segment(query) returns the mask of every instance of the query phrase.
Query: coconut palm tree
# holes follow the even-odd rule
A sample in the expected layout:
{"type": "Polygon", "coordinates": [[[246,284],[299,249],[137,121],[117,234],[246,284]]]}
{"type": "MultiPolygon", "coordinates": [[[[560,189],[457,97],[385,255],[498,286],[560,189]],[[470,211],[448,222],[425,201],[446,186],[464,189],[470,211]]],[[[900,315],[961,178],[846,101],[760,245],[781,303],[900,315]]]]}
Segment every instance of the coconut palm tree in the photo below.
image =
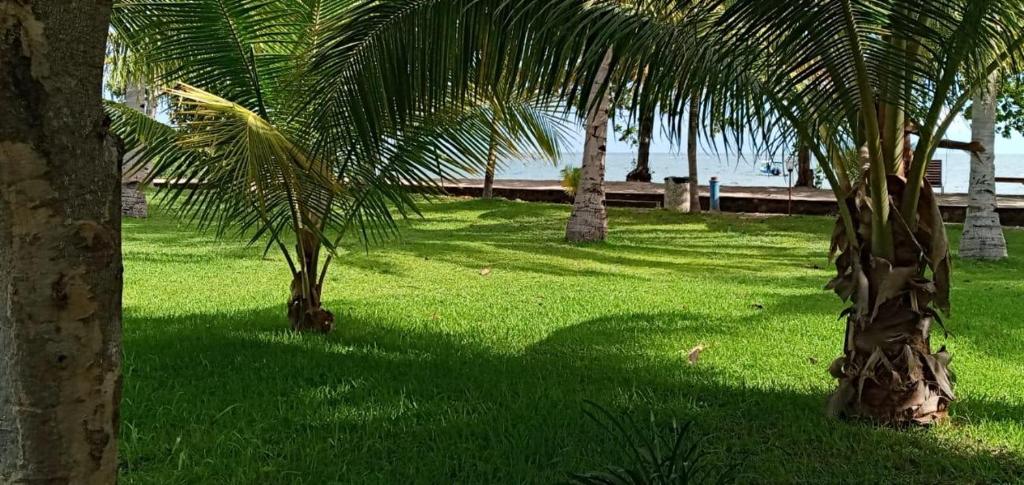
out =
{"type": "Polygon", "coordinates": [[[687,154],[689,185],[690,205],[690,213],[700,213],[702,209],[700,201],[698,164],[698,141],[700,124],[699,120],[700,114],[700,94],[696,92],[690,96],[688,120],[687,121],[687,154]]]}
{"type": "MultiPolygon", "coordinates": [[[[129,51],[115,31],[108,38],[107,54],[104,68],[105,92],[116,99],[154,119],[158,114],[159,96],[161,89],[152,85],[151,79],[155,77],[153,70],[157,67],[129,51]]],[[[148,204],[143,184],[149,172],[144,164],[134,170],[123,170],[121,191],[122,213],[125,217],[136,218],[144,218],[148,216],[148,204]]],[[[135,153],[130,152],[124,157],[128,166],[139,165],[134,162],[135,153]]]]}
{"type": "Polygon", "coordinates": [[[129,52],[153,66],[154,83],[170,86],[172,126],[166,126],[130,108],[113,103],[107,105],[114,127],[129,149],[138,151],[137,162],[152,164],[151,178],[165,178],[173,188],[164,192],[171,205],[199,227],[248,235],[252,242],[266,241],[266,251],[277,250],[283,256],[292,278],[286,313],[295,331],[330,331],[335,316],[323,306],[322,296],[327,274],[343,236],[350,234],[368,243],[393,235],[398,217],[416,214],[416,201],[407,188],[437,189],[439,180],[468,172],[479,173],[492,149],[500,156],[508,156],[522,143],[555,157],[547,126],[534,118],[534,111],[496,105],[486,84],[454,94],[447,89],[454,77],[422,62],[411,64],[409,57],[428,52],[383,44],[375,28],[392,21],[401,23],[401,10],[367,17],[358,2],[315,0],[192,0],[127,0],[117,3],[111,24],[129,52]],[[317,57],[330,47],[331,59],[317,57]],[[490,122],[498,111],[500,124],[490,122]]]}
{"type": "Polygon", "coordinates": [[[971,152],[971,160],[968,210],[959,249],[960,257],[966,259],[999,260],[1008,256],[1004,234],[997,209],[995,176],[995,148],[997,102],[1000,80],[997,75],[993,75],[984,87],[978,91],[972,104],[972,141],[978,143],[985,151],[971,152]]]}
{"type": "MultiPolygon", "coordinates": [[[[458,31],[476,40],[462,45],[488,59],[485,77],[509,68],[519,69],[527,87],[546,86],[571,96],[593,87],[594,73],[605,73],[608,61],[594,54],[614,51],[613,73],[628,72],[631,66],[657,65],[647,82],[668,98],[661,110],[679,119],[688,96],[675,94],[701,90],[706,126],[717,126],[729,120],[741,120],[760,137],[805,140],[829,181],[841,212],[832,241],[838,275],[829,286],[853,305],[842,314],[848,319],[841,356],[830,369],[839,382],[830,407],[835,414],[897,424],[940,420],[954,396],[947,352],[931,347],[931,328],[949,306],[950,263],[948,242],[935,196],[924,179],[925,168],[954,118],[990,75],[1020,53],[1024,38],[1024,2],[1017,0],[795,0],[784,2],[753,0],[716,0],[623,2],[438,0],[417,4],[415,16],[422,20],[431,11],[451,21],[458,31]],[[907,131],[916,135],[916,145],[907,144],[907,131]]],[[[440,68],[466,66],[470,57],[455,53],[440,68]]],[[[371,9],[397,8],[398,2],[379,1],[371,9]]],[[[424,31],[408,34],[422,40],[424,31]]]]}
{"type": "Polygon", "coordinates": [[[564,120],[555,105],[534,99],[510,99],[497,97],[488,101],[484,109],[479,111],[491,128],[488,142],[487,163],[485,168],[482,198],[489,199],[493,197],[493,186],[499,163],[499,149],[506,146],[517,158],[524,159],[536,155],[520,151],[522,148],[542,147],[541,155],[553,164],[557,164],[562,145],[567,135],[564,120]],[[515,138],[509,139],[508,134],[515,138]],[[521,128],[527,130],[522,133],[521,128]]]}
{"type": "Polygon", "coordinates": [[[615,95],[611,112],[614,123],[613,129],[619,137],[619,141],[628,142],[637,150],[634,168],[626,176],[626,182],[652,182],[652,174],[650,166],[651,145],[653,141],[657,111],[656,99],[652,99],[651,93],[643,89],[645,78],[649,70],[649,66],[645,66],[636,74],[636,78],[626,82],[615,95]],[[624,116],[625,120],[620,124],[619,116],[624,116]]]}
{"type": "Polygon", "coordinates": [[[608,230],[604,186],[611,91],[607,85],[611,75],[613,52],[608,50],[592,83],[587,103],[589,107],[586,122],[585,144],[580,176],[580,183],[574,195],[574,205],[566,229],[566,239],[571,242],[591,242],[602,241],[606,238],[608,230]]]}
{"type": "Polygon", "coordinates": [[[954,393],[946,350],[933,351],[930,341],[932,324],[941,323],[939,311],[949,311],[950,260],[947,238],[935,196],[924,179],[924,172],[947,128],[966,102],[1007,59],[1019,54],[1024,38],[1024,3],[996,1],[883,2],[866,0],[767,2],[737,0],[717,18],[713,45],[733,52],[705,82],[724,100],[731,115],[779,127],[787,123],[801,140],[816,140],[811,146],[824,171],[837,198],[841,215],[832,240],[838,275],[828,286],[853,305],[842,314],[848,319],[842,355],[830,368],[840,384],[830,403],[834,414],[897,424],[927,423],[943,417],[954,393]],[[911,125],[919,140],[911,151],[906,144],[906,126],[911,125]],[[730,82],[709,82],[724,74],[730,82]],[[842,156],[856,149],[858,160],[842,156]]]}

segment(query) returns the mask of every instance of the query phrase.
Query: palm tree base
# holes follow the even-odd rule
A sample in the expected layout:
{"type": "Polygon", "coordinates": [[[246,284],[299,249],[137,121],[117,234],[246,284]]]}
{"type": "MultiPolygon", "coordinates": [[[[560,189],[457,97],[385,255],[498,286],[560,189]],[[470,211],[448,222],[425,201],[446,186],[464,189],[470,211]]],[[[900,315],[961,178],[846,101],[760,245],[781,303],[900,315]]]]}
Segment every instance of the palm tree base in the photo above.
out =
{"type": "Polygon", "coordinates": [[[893,308],[889,313],[876,317],[870,326],[861,327],[861,322],[852,317],[848,323],[851,349],[833,363],[829,370],[838,380],[838,387],[829,400],[829,415],[849,419],[862,419],[877,423],[899,427],[933,424],[948,418],[948,407],[953,398],[953,377],[948,367],[951,357],[944,348],[932,354],[928,340],[930,317],[920,318],[909,308],[893,308]]]}
{"type": "Polygon", "coordinates": [[[329,333],[334,329],[334,315],[323,308],[321,302],[322,286],[312,281],[304,282],[304,273],[300,272],[294,276],[291,287],[291,296],[288,303],[288,317],[292,330],[298,332],[310,332],[329,333]],[[303,290],[308,287],[308,291],[303,290]]]}
{"type": "Polygon", "coordinates": [[[320,307],[315,307],[308,305],[302,300],[292,300],[289,305],[288,317],[293,331],[298,332],[309,332],[330,333],[334,328],[334,317],[332,313],[320,307]]]}
{"type": "MultiPolygon", "coordinates": [[[[842,355],[830,366],[829,373],[838,380],[838,387],[829,402],[829,413],[837,417],[860,419],[901,427],[913,424],[927,425],[945,419],[949,403],[955,399],[953,388],[955,379],[949,368],[950,356],[944,347],[934,354],[931,349],[930,339],[932,323],[942,323],[937,308],[948,312],[949,266],[948,243],[937,201],[930,187],[926,185],[921,192],[915,229],[911,227],[894,206],[887,228],[873,228],[872,208],[866,201],[870,199],[866,184],[861,184],[844,202],[853,214],[852,235],[841,221],[833,234],[832,251],[840,253],[836,259],[837,276],[826,286],[852,305],[843,312],[847,322],[842,355]],[[875,253],[870,240],[873,229],[889,230],[892,235],[892,254],[883,258],[875,253]]],[[[901,200],[905,181],[890,175],[888,183],[890,201],[901,200]]]]}
{"type": "Polygon", "coordinates": [[[626,175],[626,181],[629,182],[648,182],[648,183],[652,181],[652,175],[650,171],[647,167],[642,167],[638,166],[626,175]]]}
{"type": "Polygon", "coordinates": [[[595,207],[574,207],[566,228],[566,241],[574,243],[583,243],[605,241],[607,234],[607,214],[603,205],[595,207]]]}

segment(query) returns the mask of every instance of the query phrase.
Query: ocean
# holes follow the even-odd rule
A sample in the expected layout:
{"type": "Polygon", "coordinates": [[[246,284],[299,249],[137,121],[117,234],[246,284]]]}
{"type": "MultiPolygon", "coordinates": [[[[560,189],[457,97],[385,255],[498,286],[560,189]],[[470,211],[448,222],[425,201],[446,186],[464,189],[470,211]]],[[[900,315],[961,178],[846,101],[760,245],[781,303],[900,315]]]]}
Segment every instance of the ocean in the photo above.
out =
{"type": "MultiPolygon", "coordinates": [[[[698,157],[698,175],[702,185],[706,185],[712,176],[717,176],[724,186],[746,186],[787,187],[786,175],[777,176],[762,175],[757,168],[763,161],[751,157],[743,158],[721,154],[700,153],[698,157]]],[[[561,180],[560,170],[566,166],[580,166],[582,153],[566,153],[558,166],[542,160],[506,160],[499,169],[496,179],[561,180]]],[[[968,183],[970,162],[969,155],[963,152],[951,150],[940,150],[935,157],[943,160],[944,193],[967,193],[968,183]]],[[[651,155],[651,166],[654,181],[662,181],[666,176],[687,176],[688,172],[685,154],[657,153],[651,155]]],[[[627,173],[634,167],[635,153],[609,153],[607,158],[606,179],[610,181],[624,181],[627,173]]],[[[996,175],[1003,177],[1024,177],[1024,154],[999,154],[996,159],[996,175]]],[[[998,184],[997,192],[1002,195],[1024,195],[1024,184],[998,184]]]]}

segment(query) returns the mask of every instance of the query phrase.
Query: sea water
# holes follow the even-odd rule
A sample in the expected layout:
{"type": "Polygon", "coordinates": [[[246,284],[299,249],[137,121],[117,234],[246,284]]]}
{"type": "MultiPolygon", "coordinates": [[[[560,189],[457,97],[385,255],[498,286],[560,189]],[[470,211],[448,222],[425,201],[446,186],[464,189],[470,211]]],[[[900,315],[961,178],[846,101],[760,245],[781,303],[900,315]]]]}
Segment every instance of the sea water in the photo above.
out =
{"type": "MultiPolygon", "coordinates": [[[[787,187],[787,177],[785,172],[780,176],[763,175],[760,170],[766,159],[721,154],[701,153],[698,157],[698,176],[702,185],[706,185],[712,176],[716,176],[724,186],[787,187]]],[[[581,166],[582,153],[565,153],[557,165],[538,159],[505,160],[497,175],[497,179],[561,180],[560,170],[567,166],[581,166]]],[[[968,188],[970,164],[969,154],[952,150],[939,150],[935,158],[943,160],[944,193],[966,193],[968,188]]],[[[660,182],[666,177],[688,175],[687,163],[685,154],[657,153],[651,155],[651,169],[653,173],[653,181],[660,182]]],[[[635,153],[608,153],[606,165],[606,181],[624,181],[627,173],[635,167],[635,153]]],[[[1024,154],[999,154],[996,158],[996,175],[1002,177],[1024,177],[1024,154]]],[[[1001,184],[997,185],[997,192],[1002,195],[1024,195],[1024,184],[1001,184]]]]}

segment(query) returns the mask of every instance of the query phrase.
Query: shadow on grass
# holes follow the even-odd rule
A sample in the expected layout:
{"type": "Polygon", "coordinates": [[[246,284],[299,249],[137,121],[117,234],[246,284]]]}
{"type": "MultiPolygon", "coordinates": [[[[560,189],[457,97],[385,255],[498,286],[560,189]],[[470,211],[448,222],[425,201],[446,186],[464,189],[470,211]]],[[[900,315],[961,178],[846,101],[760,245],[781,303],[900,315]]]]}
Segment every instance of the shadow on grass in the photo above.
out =
{"type": "MultiPolygon", "coordinates": [[[[581,404],[587,398],[643,418],[649,409],[661,418],[694,419],[715,464],[739,464],[743,481],[970,482],[1014,481],[1024,473],[1021,457],[959,447],[928,430],[901,432],[827,420],[823,414],[825,395],[792,389],[750,387],[704,363],[689,367],[671,343],[693,341],[726,331],[685,312],[626,314],[585,321],[558,330],[518,353],[502,353],[459,334],[344,316],[332,336],[296,335],[283,331],[282,309],[269,308],[237,313],[151,318],[127,314],[124,473],[126,481],[198,481],[319,483],[340,482],[409,483],[552,483],[569,473],[620,462],[624,450],[582,417],[581,404]]],[[[958,420],[1023,419],[1024,408],[974,399],[964,404],[958,420]]]]}
{"type": "MultiPolygon", "coordinates": [[[[563,229],[549,219],[539,219],[526,230],[519,231],[505,223],[497,222],[478,223],[456,227],[429,228],[417,226],[407,230],[402,242],[386,249],[419,257],[433,259],[469,268],[478,268],[499,263],[511,253],[522,256],[508,269],[547,275],[602,276],[610,273],[597,269],[579,269],[580,262],[623,268],[652,269],[677,272],[681,274],[713,274],[724,277],[762,273],[766,267],[805,269],[827,267],[825,242],[820,252],[773,245],[768,241],[736,240],[750,235],[741,234],[731,238],[721,236],[704,228],[699,229],[702,236],[695,235],[693,228],[681,227],[672,231],[628,229],[616,233],[610,242],[590,245],[574,245],[565,243],[563,229]],[[684,236],[686,244],[679,244],[684,236]]],[[[629,277],[628,273],[614,272],[616,276],[629,277]]]]}
{"type": "MultiPolygon", "coordinates": [[[[749,377],[773,372],[752,357],[749,370],[727,372],[708,362],[687,366],[679,347],[764,322],[754,317],[712,325],[699,314],[676,312],[615,314],[563,327],[517,351],[492,347],[484,336],[462,331],[447,332],[435,322],[389,321],[379,309],[362,308],[340,315],[336,334],[300,336],[285,331],[284,306],[217,313],[156,317],[126,310],[126,381],[122,451],[125,483],[552,483],[573,472],[621,462],[623,450],[582,416],[581,403],[589,399],[643,418],[649,409],[661,418],[695,419],[716,464],[741,464],[740,479],[753,482],[1015,482],[1024,474],[1024,460],[1012,453],[1002,454],[956,428],[965,423],[1024,426],[1024,407],[999,400],[967,398],[956,405],[954,423],[934,430],[899,432],[824,418],[825,387],[800,389],[749,377]]],[[[820,254],[802,247],[777,247],[771,242],[790,221],[682,216],[660,212],[612,211],[613,242],[579,247],[561,242],[566,207],[471,201],[443,202],[425,208],[430,226],[412,225],[400,242],[338,262],[376,273],[400,275],[403,267],[387,260],[395,252],[472,268],[503,265],[506,270],[561,276],[650,278],[650,268],[700,278],[742,278],[756,286],[767,264],[785,274],[757,292],[765,308],[748,312],[784,319],[804,314],[837,314],[842,306],[820,288],[829,277],[824,254],[830,227],[799,233],[797,239],[821,246],[820,254]],[[483,213],[475,221],[453,216],[445,211],[483,213]]],[[[1014,298],[1012,267],[968,265],[964,276],[986,284],[954,298],[1014,298]]],[[[985,320],[953,330],[978,342],[999,342],[1007,330],[985,320]]],[[[141,244],[189,246],[181,238],[162,240],[146,235],[141,244]]],[[[1013,361],[1011,346],[992,343],[996,352],[1013,361]]],[[[771,350],[777,340],[749,350],[754,356],[771,350]]]]}

